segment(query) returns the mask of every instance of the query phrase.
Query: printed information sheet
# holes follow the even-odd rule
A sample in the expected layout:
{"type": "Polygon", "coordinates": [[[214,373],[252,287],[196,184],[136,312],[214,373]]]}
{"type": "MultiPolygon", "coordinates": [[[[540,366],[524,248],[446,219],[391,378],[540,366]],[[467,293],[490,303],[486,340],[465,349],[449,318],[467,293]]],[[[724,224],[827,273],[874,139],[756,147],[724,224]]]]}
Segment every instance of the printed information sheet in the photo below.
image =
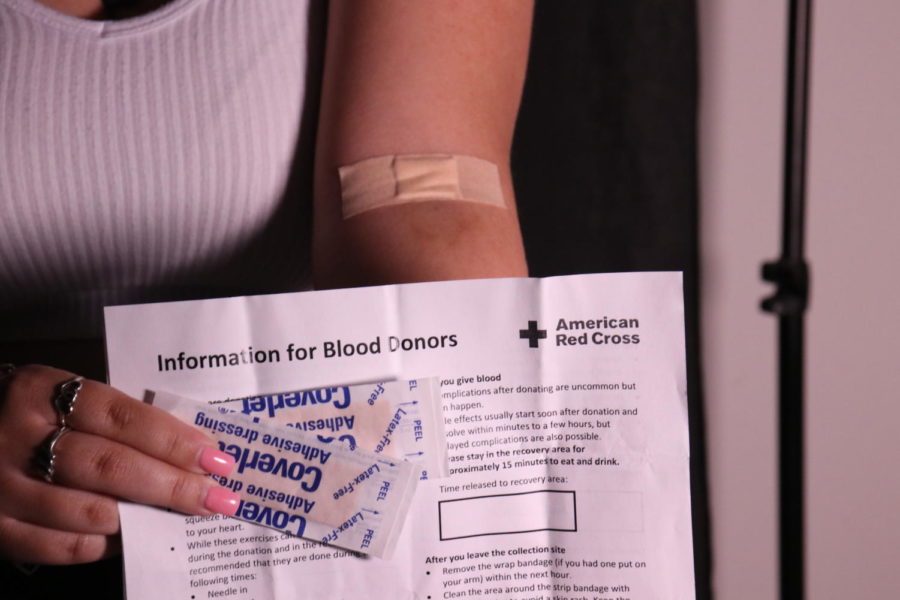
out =
{"type": "MultiPolygon", "coordinates": [[[[276,405],[291,392],[298,426],[332,428],[319,434],[379,439],[368,427],[362,406],[352,410],[353,419],[317,414],[304,421],[301,390],[324,390],[371,383],[372,394],[331,407],[378,400],[378,382],[437,380],[447,466],[419,480],[391,557],[377,558],[230,517],[197,518],[136,504],[120,505],[128,600],[273,599],[351,599],[678,600],[694,598],[682,291],[680,273],[627,273],[547,278],[446,282],[115,307],[105,310],[110,383],[140,399],[150,390],[230,407],[276,405]]],[[[364,516],[348,527],[366,527],[364,516]]]]}

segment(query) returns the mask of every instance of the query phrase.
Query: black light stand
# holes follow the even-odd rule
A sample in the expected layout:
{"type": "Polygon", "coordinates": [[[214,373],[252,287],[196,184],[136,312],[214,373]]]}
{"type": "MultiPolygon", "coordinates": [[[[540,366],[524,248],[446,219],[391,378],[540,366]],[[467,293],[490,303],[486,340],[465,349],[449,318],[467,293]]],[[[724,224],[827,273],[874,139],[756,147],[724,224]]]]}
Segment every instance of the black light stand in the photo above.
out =
{"type": "Polygon", "coordinates": [[[779,260],[763,264],[763,278],[777,285],[776,293],[762,302],[762,309],[779,316],[779,457],[780,596],[782,600],[800,600],[804,599],[804,446],[803,365],[804,315],[807,305],[809,282],[808,268],[804,257],[806,148],[810,36],[812,0],[790,0],[789,18],[783,197],[782,252],[779,260]]]}

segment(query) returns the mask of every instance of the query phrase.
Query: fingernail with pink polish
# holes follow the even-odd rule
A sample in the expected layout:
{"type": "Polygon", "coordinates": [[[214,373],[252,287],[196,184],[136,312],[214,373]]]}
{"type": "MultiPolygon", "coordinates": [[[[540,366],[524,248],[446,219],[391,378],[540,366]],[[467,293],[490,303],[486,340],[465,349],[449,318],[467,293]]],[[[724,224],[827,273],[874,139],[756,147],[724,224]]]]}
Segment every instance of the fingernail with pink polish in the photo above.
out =
{"type": "Polygon", "coordinates": [[[210,511],[228,516],[232,516],[237,512],[240,501],[237,494],[221,486],[214,486],[209,489],[203,506],[210,511]]]}
{"type": "Polygon", "coordinates": [[[235,465],[235,461],[233,457],[214,448],[207,448],[202,451],[199,463],[201,468],[209,473],[225,477],[231,473],[235,465]]]}

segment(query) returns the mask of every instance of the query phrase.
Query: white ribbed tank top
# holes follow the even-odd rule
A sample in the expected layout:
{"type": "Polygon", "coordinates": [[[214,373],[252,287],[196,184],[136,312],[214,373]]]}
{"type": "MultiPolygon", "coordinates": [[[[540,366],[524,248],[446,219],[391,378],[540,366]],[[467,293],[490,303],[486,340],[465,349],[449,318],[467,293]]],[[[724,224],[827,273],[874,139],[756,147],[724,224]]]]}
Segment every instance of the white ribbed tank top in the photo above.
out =
{"type": "Polygon", "coordinates": [[[307,54],[307,2],[299,0],[175,0],[150,14],[121,21],[87,21],[63,15],[31,0],[0,0],[0,340],[99,335],[102,305],[301,289],[308,278],[308,221],[310,186],[307,168],[292,167],[300,133],[307,54]]]}

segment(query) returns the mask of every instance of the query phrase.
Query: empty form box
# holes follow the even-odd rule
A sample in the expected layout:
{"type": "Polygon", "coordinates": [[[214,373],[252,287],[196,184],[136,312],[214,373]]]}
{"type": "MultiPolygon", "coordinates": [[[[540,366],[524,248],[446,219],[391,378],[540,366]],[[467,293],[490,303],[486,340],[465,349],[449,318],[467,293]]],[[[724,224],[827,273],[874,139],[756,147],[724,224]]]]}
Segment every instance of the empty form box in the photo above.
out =
{"type": "Polygon", "coordinates": [[[439,502],[440,539],[445,540],[469,537],[550,530],[561,531],[577,531],[575,491],[540,490],[528,492],[473,497],[439,502]]]}

